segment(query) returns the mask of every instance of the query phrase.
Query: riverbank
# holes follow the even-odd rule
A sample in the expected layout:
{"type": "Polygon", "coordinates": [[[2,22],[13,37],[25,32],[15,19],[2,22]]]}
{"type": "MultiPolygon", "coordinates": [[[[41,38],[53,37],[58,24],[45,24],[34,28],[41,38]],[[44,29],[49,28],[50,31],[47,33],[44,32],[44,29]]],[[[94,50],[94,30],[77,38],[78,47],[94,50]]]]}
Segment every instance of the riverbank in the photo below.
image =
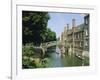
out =
{"type": "Polygon", "coordinates": [[[32,47],[25,48],[27,47],[23,47],[22,63],[23,69],[27,69],[42,68],[49,68],[64,67],[72,67],[85,66],[89,66],[89,58],[88,57],[84,57],[84,59],[81,59],[74,55],[68,55],[68,53],[66,52],[63,54],[58,46],[55,46],[48,48],[46,52],[45,53],[44,57],[40,55],[42,54],[41,50],[37,50],[33,48],[35,47],[30,46],[32,47]]]}

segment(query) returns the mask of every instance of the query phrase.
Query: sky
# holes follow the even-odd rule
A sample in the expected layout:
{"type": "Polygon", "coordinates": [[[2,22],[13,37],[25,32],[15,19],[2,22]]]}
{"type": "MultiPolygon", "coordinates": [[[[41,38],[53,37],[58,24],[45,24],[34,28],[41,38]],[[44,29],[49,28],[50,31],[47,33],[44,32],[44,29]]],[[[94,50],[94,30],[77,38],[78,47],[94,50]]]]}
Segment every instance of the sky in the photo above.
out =
{"type": "Polygon", "coordinates": [[[79,13],[62,13],[58,12],[58,13],[53,12],[49,12],[50,20],[48,22],[48,26],[51,30],[56,32],[57,39],[59,37],[64,30],[65,25],[68,24],[69,24],[69,28],[73,27],[72,26],[72,19],[75,19],[76,21],[76,26],[83,23],[84,21],[84,15],[79,13]]]}

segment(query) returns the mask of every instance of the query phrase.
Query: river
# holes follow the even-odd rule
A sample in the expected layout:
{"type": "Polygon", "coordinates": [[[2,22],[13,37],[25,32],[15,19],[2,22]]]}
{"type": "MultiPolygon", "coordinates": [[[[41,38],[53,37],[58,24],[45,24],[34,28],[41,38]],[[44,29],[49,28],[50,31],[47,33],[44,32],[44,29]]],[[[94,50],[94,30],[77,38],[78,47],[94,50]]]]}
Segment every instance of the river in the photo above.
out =
{"type": "Polygon", "coordinates": [[[88,61],[90,61],[86,58],[85,60],[80,59],[74,55],[70,55],[62,56],[62,54],[59,48],[56,46],[57,47],[50,48],[48,52],[47,50],[47,54],[49,55],[48,60],[48,66],[46,67],[52,67],[50,68],[55,67],[67,67],[80,66],[88,66],[89,65],[88,61]]]}

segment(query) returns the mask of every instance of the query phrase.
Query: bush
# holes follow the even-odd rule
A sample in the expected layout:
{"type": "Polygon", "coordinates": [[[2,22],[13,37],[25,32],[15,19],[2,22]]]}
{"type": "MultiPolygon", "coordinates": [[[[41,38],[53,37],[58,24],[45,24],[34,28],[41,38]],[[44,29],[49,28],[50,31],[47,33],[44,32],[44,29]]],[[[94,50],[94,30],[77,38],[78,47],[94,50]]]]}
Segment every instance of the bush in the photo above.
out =
{"type": "Polygon", "coordinates": [[[27,44],[24,46],[23,44],[22,49],[22,67],[25,68],[35,68],[36,66],[33,62],[32,64],[32,60],[31,62],[30,57],[33,57],[34,55],[34,46],[30,45],[32,44],[27,44]]]}

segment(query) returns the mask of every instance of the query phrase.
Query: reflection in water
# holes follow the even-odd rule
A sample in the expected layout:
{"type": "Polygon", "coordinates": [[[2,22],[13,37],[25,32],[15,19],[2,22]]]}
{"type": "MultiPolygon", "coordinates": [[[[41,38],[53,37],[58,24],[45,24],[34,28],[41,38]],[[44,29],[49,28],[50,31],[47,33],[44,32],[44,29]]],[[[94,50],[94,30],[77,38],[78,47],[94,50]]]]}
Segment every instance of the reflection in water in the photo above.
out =
{"type": "MultiPolygon", "coordinates": [[[[49,53],[50,55],[48,59],[49,59],[49,65],[46,67],[66,67],[71,66],[69,67],[74,66],[82,66],[83,62],[82,60],[73,55],[67,55],[64,57],[62,57],[62,54],[58,46],[57,48],[56,46],[55,50],[52,51],[51,49],[52,52],[49,53]]],[[[50,49],[49,48],[49,50],[50,50],[50,49]]]]}
{"type": "Polygon", "coordinates": [[[62,66],[61,61],[61,53],[59,48],[57,46],[55,50],[52,54],[51,52],[50,60],[50,64],[49,67],[61,67],[62,66]]]}

